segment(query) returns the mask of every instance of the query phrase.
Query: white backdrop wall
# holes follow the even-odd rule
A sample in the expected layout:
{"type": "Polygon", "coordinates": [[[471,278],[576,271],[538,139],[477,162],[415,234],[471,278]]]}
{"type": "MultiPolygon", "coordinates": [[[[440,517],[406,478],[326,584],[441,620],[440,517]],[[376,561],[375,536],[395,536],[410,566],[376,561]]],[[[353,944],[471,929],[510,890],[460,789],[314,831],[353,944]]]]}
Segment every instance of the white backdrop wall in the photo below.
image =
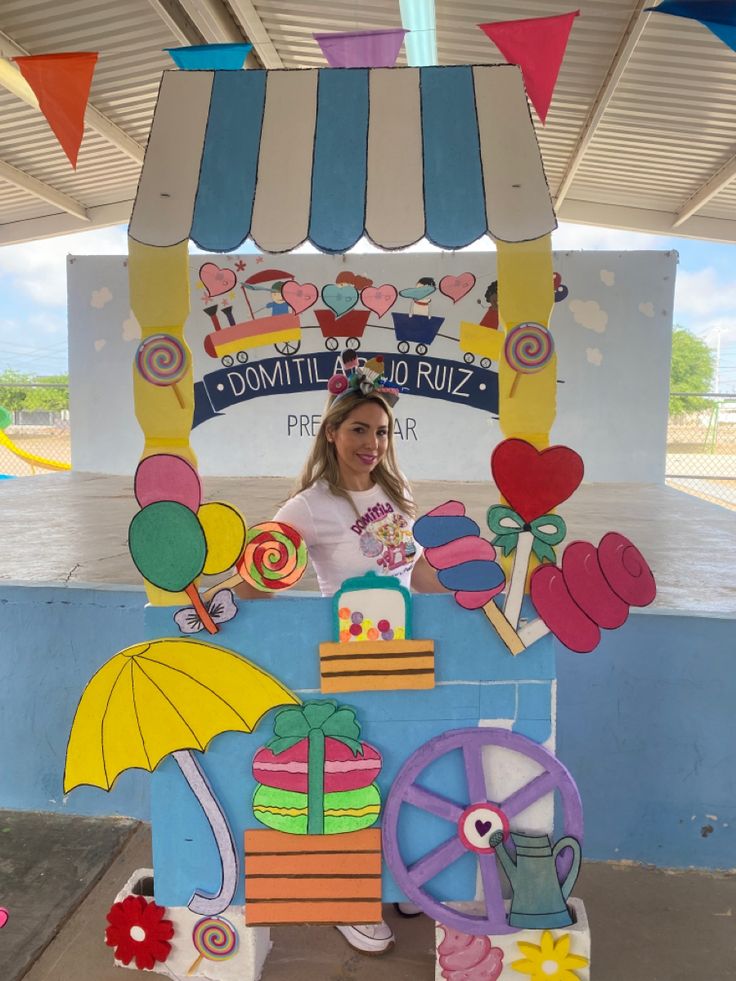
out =
{"type": "MultiPolygon", "coordinates": [[[[347,272],[403,291],[429,276],[439,285],[443,278],[472,274],[476,284],[456,302],[438,289],[431,297],[430,315],[441,320],[436,336],[419,355],[413,341],[407,354],[401,354],[393,314],[407,315],[411,300],[400,296],[383,317],[369,311],[358,354],[384,353],[387,365],[407,387],[396,411],[401,466],[411,479],[488,479],[488,455],[501,436],[497,419],[495,363],[486,368],[460,348],[460,321],[479,322],[486,310],[484,294],[497,273],[495,252],[354,255],[190,256],[191,312],[185,333],[193,354],[198,404],[212,416],[194,428],[191,439],[204,475],[295,475],[301,467],[326,398],[324,384],[339,352],[329,354],[316,311],[329,309],[322,297],[300,316],[299,351],[281,356],[271,343],[247,349],[248,364],[226,368],[203,348],[208,333],[219,342],[226,335],[213,329],[251,320],[246,295],[257,318],[269,315],[269,290],[243,290],[241,283],[270,269],[291,275],[300,284],[333,285],[326,299],[339,302],[333,286],[347,272]],[[207,261],[225,271],[221,286],[235,279],[234,288],[216,297],[217,284],[204,288],[198,272],[207,261]],[[213,417],[211,400],[230,405],[213,417]]],[[[555,306],[551,321],[558,357],[558,411],[551,441],[572,446],[585,460],[587,482],[662,482],[664,475],[673,298],[677,256],[675,252],[555,252],[554,268],[568,292],[555,306]]],[[[143,442],[132,408],[132,362],[141,333],[129,307],[126,260],[118,255],[68,259],[70,373],[73,465],[76,470],[120,474],[133,473],[143,442]]],[[[524,391],[522,375],[516,397],[524,391]]]]}

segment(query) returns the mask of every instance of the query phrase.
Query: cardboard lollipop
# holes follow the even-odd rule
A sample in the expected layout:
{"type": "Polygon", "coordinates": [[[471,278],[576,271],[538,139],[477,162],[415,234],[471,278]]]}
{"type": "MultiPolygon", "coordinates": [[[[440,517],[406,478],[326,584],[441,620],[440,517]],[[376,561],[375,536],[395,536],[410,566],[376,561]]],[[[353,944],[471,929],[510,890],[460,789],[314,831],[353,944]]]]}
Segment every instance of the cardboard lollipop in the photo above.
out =
{"type": "Polygon", "coordinates": [[[185,376],[188,366],[185,347],[179,339],[169,334],[160,333],[151,336],[140,343],[136,355],[136,366],[140,376],[150,383],[160,387],[171,387],[182,409],[186,406],[178,384],[185,376]]]}
{"type": "Polygon", "coordinates": [[[190,463],[181,457],[170,454],[156,454],[143,459],[138,465],[134,479],[134,491],[136,499],[141,507],[161,501],[174,501],[183,505],[196,514],[199,509],[201,501],[201,483],[196,470],[190,463]]]}
{"type": "Polygon", "coordinates": [[[188,508],[182,504],[170,501],[160,501],[148,505],[135,515],[129,527],[129,547],[134,563],[145,579],[159,588],[173,593],[185,591],[205,628],[212,634],[218,631],[199,595],[194,582],[204,569],[207,556],[207,545],[204,531],[196,515],[188,508]]]}
{"type": "Polygon", "coordinates": [[[506,361],[516,373],[510,391],[510,397],[513,397],[522,374],[531,374],[541,371],[552,359],[554,352],[554,343],[551,333],[539,324],[529,322],[517,325],[508,334],[505,341],[504,350],[506,361]]]}
{"type": "Polygon", "coordinates": [[[204,594],[207,600],[216,590],[233,587],[245,581],[258,590],[265,592],[278,592],[292,587],[300,580],[307,568],[307,547],[300,533],[285,522],[270,521],[255,525],[248,529],[244,548],[235,565],[237,573],[204,594]]]}

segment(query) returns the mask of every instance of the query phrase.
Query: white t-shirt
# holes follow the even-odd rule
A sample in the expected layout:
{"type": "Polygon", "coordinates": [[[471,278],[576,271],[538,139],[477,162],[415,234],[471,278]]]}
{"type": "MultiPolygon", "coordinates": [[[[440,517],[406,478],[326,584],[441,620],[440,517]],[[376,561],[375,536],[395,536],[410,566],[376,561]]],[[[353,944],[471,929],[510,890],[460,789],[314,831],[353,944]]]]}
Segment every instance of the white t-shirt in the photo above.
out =
{"type": "Polygon", "coordinates": [[[409,589],[412,568],[421,548],[415,543],[412,532],[413,519],[398,509],[378,485],[369,490],[348,492],[356,506],[354,510],[344,498],[333,494],[325,481],[318,481],[311,487],[287,501],[273,519],[291,524],[304,538],[315,570],[322,596],[332,596],[347,578],[363,575],[369,571],[397,577],[402,585],[409,589]]]}

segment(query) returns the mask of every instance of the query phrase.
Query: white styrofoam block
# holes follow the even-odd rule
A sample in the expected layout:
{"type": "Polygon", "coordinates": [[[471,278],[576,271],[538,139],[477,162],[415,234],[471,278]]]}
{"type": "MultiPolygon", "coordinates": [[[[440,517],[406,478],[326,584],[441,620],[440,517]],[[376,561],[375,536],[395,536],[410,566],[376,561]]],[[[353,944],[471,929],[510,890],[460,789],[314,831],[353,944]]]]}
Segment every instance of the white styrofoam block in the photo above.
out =
{"type": "MultiPolygon", "coordinates": [[[[210,981],[260,981],[265,961],[272,946],[269,927],[249,927],[245,925],[243,906],[229,906],[220,916],[228,921],[237,932],[239,940],[237,951],[230,959],[215,961],[203,957],[192,977],[206,979],[210,981]]],[[[170,954],[165,962],[156,962],[153,971],[178,981],[187,977],[188,972],[199,956],[192,942],[192,933],[194,926],[202,917],[185,907],[166,907],[165,918],[172,921],[174,928],[170,954]]],[[[141,880],[154,877],[152,869],[137,869],[130,877],[113,900],[118,903],[134,893],[134,888],[141,880]]],[[[134,959],[128,966],[115,958],[115,966],[137,970],[134,959]]],[[[144,895],[149,901],[154,896],[144,895]]]]}
{"type": "MultiPolygon", "coordinates": [[[[540,947],[543,930],[522,930],[509,934],[484,937],[474,937],[453,932],[445,943],[445,928],[436,922],[435,931],[436,956],[435,969],[435,981],[521,981],[525,978],[540,977],[539,973],[532,975],[517,971],[512,967],[512,963],[529,957],[517,947],[519,940],[540,947]]],[[[590,962],[591,944],[590,931],[584,904],[580,899],[570,899],[568,903],[576,922],[566,928],[549,930],[556,945],[564,935],[570,935],[569,953],[584,957],[588,962],[585,967],[569,967],[570,974],[580,981],[590,981],[590,962]]],[[[452,903],[453,908],[476,915],[483,913],[483,907],[477,903],[452,903]]],[[[558,973],[553,969],[554,959],[547,973],[554,977],[558,973]]]]}

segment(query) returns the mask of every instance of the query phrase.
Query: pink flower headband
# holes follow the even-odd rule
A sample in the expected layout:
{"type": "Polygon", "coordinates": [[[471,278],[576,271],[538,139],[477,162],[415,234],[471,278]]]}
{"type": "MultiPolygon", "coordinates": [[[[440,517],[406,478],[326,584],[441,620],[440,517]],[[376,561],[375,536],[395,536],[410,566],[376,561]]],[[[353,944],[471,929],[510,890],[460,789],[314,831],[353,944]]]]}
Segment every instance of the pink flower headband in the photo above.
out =
{"type": "Polygon", "coordinates": [[[334,396],[336,401],[343,396],[356,392],[366,396],[373,394],[378,394],[392,407],[397,403],[400,394],[398,386],[388,381],[383,373],[384,367],[384,360],[382,355],[377,355],[366,362],[363,366],[359,366],[357,354],[352,350],[347,350],[342,355],[344,374],[340,373],[334,374],[329,380],[327,387],[329,392],[334,396]]]}

